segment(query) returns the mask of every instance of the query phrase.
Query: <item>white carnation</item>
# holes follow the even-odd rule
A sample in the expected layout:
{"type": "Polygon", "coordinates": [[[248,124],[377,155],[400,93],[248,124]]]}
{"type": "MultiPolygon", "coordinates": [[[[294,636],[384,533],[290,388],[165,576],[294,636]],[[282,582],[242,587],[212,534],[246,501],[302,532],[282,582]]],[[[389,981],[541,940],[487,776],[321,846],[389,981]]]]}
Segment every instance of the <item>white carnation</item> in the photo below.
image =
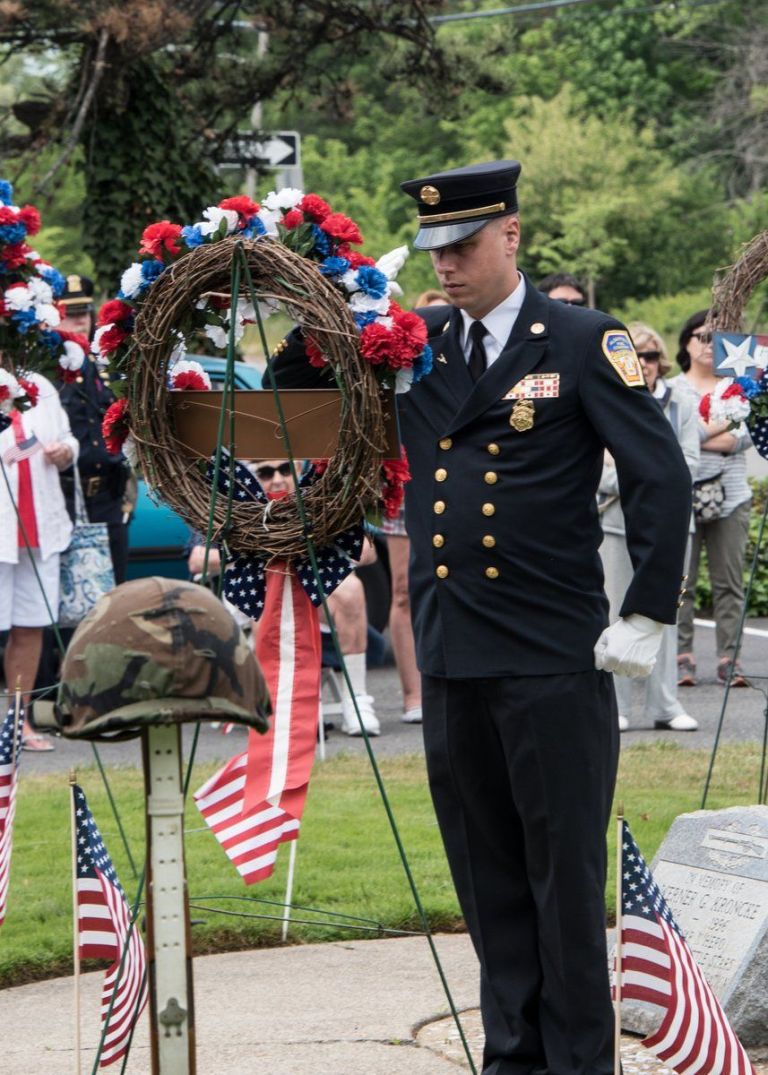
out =
{"type": "Polygon", "coordinates": [[[205,209],[203,213],[204,221],[200,222],[196,225],[204,236],[212,235],[217,232],[222,220],[226,220],[227,224],[227,229],[226,234],[230,234],[234,232],[239,220],[239,214],[234,210],[228,210],[213,206],[205,209]]]}
{"type": "Polygon", "coordinates": [[[53,292],[51,286],[41,277],[32,277],[28,282],[27,286],[34,300],[35,304],[51,304],[53,301],[53,292]]]}
{"type": "Polygon", "coordinates": [[[362,292],[355,292],[349,301],[349,305],[353,313],[360,313],[374,311],[381,315],[386,315],[389,309],[390,301],[387,296],[377,299],[362,292]]]}
{"type": "Polygon", "coordinates": [[[282,188],[279,192],[272,191],[263,199],[262,203],[267,209],[272,211],[279,210],[286,212],[295,207],[304,198],[304,192],[296,188],[282,188]]]}
{"type": "Polygon", "coordinates": [[[268,208],[262,207],[257,215],[265,227],[266,235],[271,238],[276,238],[278,234],[277,228],[277,224],[281,222],[283,214],[279,211],[274,211],[268,208]]]}
{"type": "Polygon", "coordinates": [[[33,304],[33,298],[27,286],[16,286],[8,289],[4,292],[4,296],[5,305],[10,309],[16,311],[25,311],[31,308],[33,304]]]}
{"type": "Polygon", "coordinates": [[[82,348],[75,342],[67,339],[64,343],[64,352],[59,359],[59,364],[63,369],[74,371],[79,370],[82,366],[85,360],[85,353],[82,348]]]}
{"type": "Polygon", "coordinates": [[[124,271],[121,277],[120,288],[122,295],[128,298],[134,297],[142,288],[145,282],[142,276],[141,264],[135,261],[124,271]]]}
{"type": "Polygon", "coordinates": [[[44,323],[50,328],[56,328],[60,323],[60,315],[56,306],[49,303],[43,303],[35,306],[35,311],[36,317],[39,322],[44,323]]]}
{"type": "Polygon", "coordinates": [[[14,399],[25,393],[19,384],[18,380],[7,370],[0,368],[0,388],[7,388],[8,392],[6,398],[0,399],[0,413],[7,416],[12,410],[14,399]]]}

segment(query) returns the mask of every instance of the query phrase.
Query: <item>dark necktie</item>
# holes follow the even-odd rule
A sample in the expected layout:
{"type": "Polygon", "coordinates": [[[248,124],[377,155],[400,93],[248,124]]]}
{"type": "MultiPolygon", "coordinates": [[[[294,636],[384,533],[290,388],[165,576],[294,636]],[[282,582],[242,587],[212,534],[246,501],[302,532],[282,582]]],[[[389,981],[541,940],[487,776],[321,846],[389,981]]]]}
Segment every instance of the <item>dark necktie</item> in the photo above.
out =
{"type": "Polygon", "coordinates": [[[471,347],[468,362],[468,369],[472,379],[475,383],[485,371],[487,363],[487,355],[482,341],[487,332],[483,322],[475,320],[469,327],[469,337],[471,341],[471,347]]]}

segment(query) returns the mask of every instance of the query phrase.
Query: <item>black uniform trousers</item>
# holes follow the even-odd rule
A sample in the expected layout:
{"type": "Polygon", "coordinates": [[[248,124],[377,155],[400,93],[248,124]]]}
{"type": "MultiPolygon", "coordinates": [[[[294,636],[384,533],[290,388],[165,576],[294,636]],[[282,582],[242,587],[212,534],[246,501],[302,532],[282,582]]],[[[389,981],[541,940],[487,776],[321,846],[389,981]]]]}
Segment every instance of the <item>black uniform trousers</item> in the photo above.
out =
{"type": "Polygon", "coordinates": [[[613,1071],[613,1017],[607,968],[604,899],[606,876],[606,831],[610,816],[619,750],[617,711],[612,681],[609,674],[595,670],[559,675],[463,679],[423,676],[423,728],[431,793],[460,904],[481,965],[481,1005],[486,1038],[483,1075],[610,1075],[613,1071]]]}

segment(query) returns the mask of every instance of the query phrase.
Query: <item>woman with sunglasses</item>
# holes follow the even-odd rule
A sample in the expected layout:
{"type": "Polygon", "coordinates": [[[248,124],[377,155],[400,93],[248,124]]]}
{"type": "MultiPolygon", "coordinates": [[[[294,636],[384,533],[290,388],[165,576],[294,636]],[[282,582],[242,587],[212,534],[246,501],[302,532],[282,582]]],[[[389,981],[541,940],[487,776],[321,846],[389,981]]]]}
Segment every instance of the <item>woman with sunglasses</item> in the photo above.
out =
{"type": "MultiPolygon", "coordinates": [[[[688,582],[681,609],[678,632],[678,685],[689,687],[696,686],[696,669],[693,648],[695,590],[702,547],[706,547],[714,610],[718,659],[717,675],[721,683],[726,683],[733,664],[731,686],[746,687],[747,682],[735,657],[736,639],[743,601],[743,566],[750,518],[751,492],[747,479],[745,450],[751,446],[751,439],[744,425],[731,432],[726,422],[705,422],[699,417],[701,457],[698,480],[721,481],[724,498],[719,510],[710,504],[706,519],[697,516],[692,543],[688,582]]],[[[718,379],[713,370],[712,336],[706,325],[708,311],[702,310],[691,316],[681,329],[677,359],[683,372],[670,382],[685,392],[695,405],[697,414],[700,398],[715,389],[718,379]]]]}
{"type": "MultiPolygon", "coordinates": [[[[692,399],[663,378],[670,368],[664,341],[660,334],[646,324],[634,323],[629,326],[648,389],[655,397],[674,430],[694,480],[699,463],[699,439],[697,415],[692,399]]],[[[626,543],[624,519],[620,501],[616,468],[611,457],[607,455],[597,496],[604,536],[600,550],[605,576],[605,588],[609,601],[611,622],[618,618],[620,608],[631,579],[633,570],[626,543]]],[[[646,681],[644,716],[655,728],[678,731],[696,731],[698,722],[685,711],[677,696],[677,627],[668,625],[664,629],[661,645],[655,666],[646,681]]],[[[632,707],[632,679],[614,674],[614,683],[617,697],[620,731],[627,731],[632,707]]]]}

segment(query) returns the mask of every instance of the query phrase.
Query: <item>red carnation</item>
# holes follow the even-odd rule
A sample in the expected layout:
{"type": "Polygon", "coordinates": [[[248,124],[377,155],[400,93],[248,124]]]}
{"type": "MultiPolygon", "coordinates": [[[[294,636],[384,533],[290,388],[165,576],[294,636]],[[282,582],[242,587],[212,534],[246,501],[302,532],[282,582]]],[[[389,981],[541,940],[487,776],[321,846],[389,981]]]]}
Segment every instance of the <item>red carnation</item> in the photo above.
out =
{"type": "Polygon", "coordinates": [[[310,461],[315,473],[315,477],[320,478],[324,474],[328,467],[330,460],[326,457],[321,459],[313,459],[310,461]]]}
{"type": "Polygon", "coordinates": [[[349,249],[343,250],[340,247],[337,251],[338,256],[342,256],[349,260],[351,269],[356,269],[361,266],[376,266],[375,259],[355,251],[349,249]]]}
{"type": "Polygon", "coordinates": [[[330,205],[317,195],[311,193],[305,195],[296,206],[300,210],[314,222],[319,224],[331,215],[332,211],[330,205]]]}
{"type": "Polygon", "coordinates": [[[16,212],[6,205],[0,205],[0,226],[18,223],[18,216],[16,212]]]}
{"type": "Polygon", "coordinates": [[[384,460],[382,464],[384,483],[382,494],[385,515],[389,518],[395,518],[398,514],[402,505],[404,494],[404,483],[409,481],[411,477],[406,454],[403,447],[400,459],[384,460]]]}
{"type": "Polygon", "coordinates": [[[220,202],[218,207],[224,210],[232,210],[238,213],[241,223],[248,220],[260,211],[260,205],[245,195],[237,196],[226,198],[220,202]]]}
{"type": "Polygon", "coordinates": [[[361,352],[364,358],[371,364],[375,366],[387,362],[392,356],[392,349],[394,341],[393,332],[380,322],[375,322],[363,328],[361,335],[361,352]]]}
{"type": "Polygon", "coordinates": [[[98,344],[101,355],[111,354],[116,351],[127,338],[129,334],[117,325],[112,325],[99,337],[98,344]]]}
{"type": "Polygon", "coordinates": [[[5,247],[0,255],[7,269],[18,268],[25,264],[27,259],[26,255],[31,250],[25,242],[16,244],[12,244],[5,247]]]}
{"type": "Polygon", "coordinates": [[[304,216],[302,212],[296,208],[291,208],[284,216],[281,222],[283,227],[290,230],[299,226],[304,223],[304,216]]]}
{"type": "Polygon", "coordinates": [[[208,391],[209,387],[201,375],[196,370],[189,370],[180,372],[173,377],[172,386],[174,390],[208,391]]]}
{"type": "Polygon", "coordinates": [[[710,421],[711,393],[709,393],[701,397],[699,405],[699,413],[703,420],[708,423],[710,421]]]}
{"type": "Polygon", "coordinates": [[[721,395],[722,399],[732,398],[736,397],[741,398],[745,398],[743,390],[741,385],[734,383],[724,390],[721,395]]]}
{"type": "Polygon", "coordinates": [[[19,385],[24,391],[28,399],[31,406],[36,406],[39,395],[39,386],[26,378],[20,376],[19,381],[19,385]]]}
{"type": "Polygon", "coordinates": [[[305,351],[309,362],[313,367],[322,368],[328,364],[319,347],[315,340],[310,337],[305,337],[305,351]]]}
{"type": "Polygon", "coordinates": [[[165,220],[147,226],[142,234],[141,243],[138,254],[147,254],[155,258],[162,259],[164,250],[168,251],[172,256],[179,255],[181,248],[178,241],[181,234],[181,226],[165,220]]]}
{"type": "Polygon", "coordinates": [[[97,318],[97,326],[101,326],[118,323],[126,320],[133,314],[133,310],[131,306],[119,299],[112,299],[104,303],[100,309],[97,318]]]}
{"type": "Polygon", "coordinates": [[[119,454],[130,431],[129,426],[128,399],[121,399],[114,402],[105,413],[102,423],[102,433],[107,451],[111,454],[119,454]]]}
{"type": "Polygon", "coordinates": [[[18,217],[25,227],[29,236],[35,235],[40,230],[41,224],[41,218],[40,214],[36,208],[30,205],[25,205],[19,210],[18,217]]]}
{"type": "Polygon", "coordinates": [[[360,244],[364,241],[356,223],[348,217],[338,213],[332,213],[320,223],[320,228],[331,237],[341,242],[360,244]]]}
{"type": "Polygon", "coordinates": [[[7,384],[0,384],[0,402],[3,402],[10,398],[10,390],[7,384]]]}

